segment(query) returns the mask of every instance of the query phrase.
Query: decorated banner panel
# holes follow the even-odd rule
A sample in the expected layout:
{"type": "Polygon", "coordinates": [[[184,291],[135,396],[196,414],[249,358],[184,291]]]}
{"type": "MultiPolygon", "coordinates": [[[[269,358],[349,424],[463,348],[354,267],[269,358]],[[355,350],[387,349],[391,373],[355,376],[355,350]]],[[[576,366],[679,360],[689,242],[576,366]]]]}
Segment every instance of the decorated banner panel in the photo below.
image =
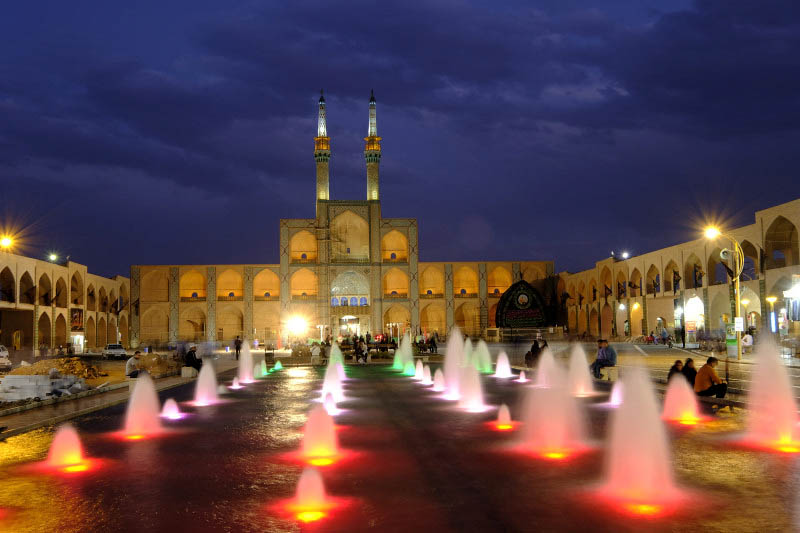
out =
{"type": "Polygon", "coordinates": [[[520,280],[509,287],[501,297],[497,307],[496,316],[497,327],[507,328],[543,327],[547,325],[547,320],[544,303],[541,296],[537,290],[524,280],[520,280]]]}

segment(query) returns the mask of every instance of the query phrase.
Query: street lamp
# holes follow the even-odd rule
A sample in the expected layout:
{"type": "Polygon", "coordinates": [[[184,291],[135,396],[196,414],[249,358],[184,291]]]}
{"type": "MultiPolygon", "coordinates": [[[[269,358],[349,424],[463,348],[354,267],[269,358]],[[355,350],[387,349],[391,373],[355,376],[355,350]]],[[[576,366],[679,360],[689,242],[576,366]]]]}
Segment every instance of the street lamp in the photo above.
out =
{"type": "Polygon", "coordinates": [[[0,248],[4,250],[8,250],[13,246],[14,242],[13,238],[7,235],[3,235],[0,239],[0,248]]]}
{"type": "Polygon", "coordinates": [[[49,260],[52,262],[56,262],[58,258],[57,254],[53,253],[49,254],[49,260]]]}
{"type": "Polygon", "coordinates": [[[766,299],[770,306],[770,329],[772,333],[775,333],[776,329],[774,310],[774,304],[777,300],[777,297],[773,296],[768,296],[766,299]]]}
{"type": "MultiPolygon", "coordinates": [[[[741,307],[740,276],[743,270],[744,265],[743,261],[744,257],[743,251],[738,241],[731,235],[723,232],[714,226],[710,226],[705,229],[704,234],[707,239],[714,240],[721,236],[723,236],[730,240],[734,248],[732,256],[733,269],[732,267],[734,285],[735,299],[735,318],[741,318],[741,307]]],[[[737,343],[737,360],[742,360],[742,354],[741,331],[735,331],[737,343]]]]}

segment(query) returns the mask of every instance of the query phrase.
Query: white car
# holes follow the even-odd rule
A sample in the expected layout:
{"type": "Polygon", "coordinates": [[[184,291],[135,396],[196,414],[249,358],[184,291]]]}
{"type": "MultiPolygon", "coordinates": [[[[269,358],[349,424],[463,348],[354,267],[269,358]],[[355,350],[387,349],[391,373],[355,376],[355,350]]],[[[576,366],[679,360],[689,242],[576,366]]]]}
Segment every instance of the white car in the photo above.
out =
{"type": "Polygon", "coordinates": [[[12,363],[9,358],[9,353],[6,347],[0,344],[0,371],[10,371],[13,367],[12,363]]]}
{"type": "Polygon", "coordinates": [[[104,359],[117,358],[127,358],[127,352],[121,344],[108,344],[103,351],[102,355],[104,359]]]}

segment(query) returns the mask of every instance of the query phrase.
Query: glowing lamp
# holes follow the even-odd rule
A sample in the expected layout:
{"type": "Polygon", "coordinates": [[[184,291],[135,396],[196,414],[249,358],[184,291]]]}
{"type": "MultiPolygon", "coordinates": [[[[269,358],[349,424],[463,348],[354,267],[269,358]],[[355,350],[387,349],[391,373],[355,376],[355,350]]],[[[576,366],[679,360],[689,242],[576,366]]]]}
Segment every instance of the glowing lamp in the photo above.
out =
{"type": "Polygon", "coordinates": [[[3,236],[1,237],[0,238],[0,248],[5,249],[10,249],[14,242],[12,238],[9,236],[3,236]]]}
{"type": "Polygon", "coordinates": [[[319,511],[302,511],[296,514],[296,518],[301,521],[307,523],[317,521],[325,517],[326,513],[319,511]]]}
{"type": "Polygon", "coordinates": [[[619,310],[625,311],[624,310],[626,309],[624,304],[619,304],[619,310]]]}
{"type": "Polygon", "coordinates": [[[717,228],[713,226],[709,226],[704,230],[704,234],[707,239],[712,240],[716,239],[717,238],[721,235],[721,231],[717,228]]]}
{"type": "Polygon", "coordinates": [[[639,309],[640,305],[637,301],[636,303],[633,304],[632,309],[635,310],[639,309]]]}
{"type": "Polygon", "coordinates": [[[50,254],[49,255],[49,259],[51,262],[55,262],[58,258],[58,257],[56,254],[52,253],[50,254]]]}
{"type": "Polygon", "coordinates": [[[626,251],[625,250],[622,254],[622,258],[625,259],[629,258],[629,253],[626,251]]]}
{"type": "Polygon", "coordinates": [[[660,513],[662,509],[660,505],[637,503],[629,503],[625,505],[625,509],[634,514],[639,515],[647,515],[652,516],[660,513]]]}
{"type": "Polygon", "coordinates": [[[290,317],[287,323],[287,327],[289,331],[292,335],[298,336],[306,332],[308,327],[307,322],[305,319],[299,316],[290,317]]]}
{"type": "Polygon", "coordinates": [[[742,298],[741,303],[745,306],[749,305],[750,302],[749,299],[743,299],[742,298]]]}
{"type": "Polygon", "coordinates": [[[777,297],[773,296],[768,296],[766,299],[768,303],[773,304],[777,301],[777,297]]]}

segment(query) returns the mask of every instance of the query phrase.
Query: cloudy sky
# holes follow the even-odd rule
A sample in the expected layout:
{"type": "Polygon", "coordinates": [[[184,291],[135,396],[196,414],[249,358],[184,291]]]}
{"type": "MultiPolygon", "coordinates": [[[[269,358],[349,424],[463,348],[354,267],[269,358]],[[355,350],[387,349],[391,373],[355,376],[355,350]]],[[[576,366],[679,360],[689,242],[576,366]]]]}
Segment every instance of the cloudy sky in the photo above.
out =
{"type": "Polygon", "coordinates": [[[131,264],[278,262],[278,218],[314,217],[315,174],[313,143],[319,89],[325,87],[332,149],[330,190],[334,199],[364,199],[366,186],[363,146],[370,88],[378,99],[378,129],[382,137],[381,192],[384,216],[420,219],[420,260],[554,259],[558,270],[585,269],[614,250],[640,253],[695,237],[699,225],[709,216],[733,224],[752,223],[752,211],[800,197],[800,5],[793,1],[682,0],[402,1],[291,2],[186,0],[128,2],[39,0],[7,6],[0,27],[0,221],[22,234],[26,254],[40,255],[53,248],[103,275],[127,274],[131,264]]]}

